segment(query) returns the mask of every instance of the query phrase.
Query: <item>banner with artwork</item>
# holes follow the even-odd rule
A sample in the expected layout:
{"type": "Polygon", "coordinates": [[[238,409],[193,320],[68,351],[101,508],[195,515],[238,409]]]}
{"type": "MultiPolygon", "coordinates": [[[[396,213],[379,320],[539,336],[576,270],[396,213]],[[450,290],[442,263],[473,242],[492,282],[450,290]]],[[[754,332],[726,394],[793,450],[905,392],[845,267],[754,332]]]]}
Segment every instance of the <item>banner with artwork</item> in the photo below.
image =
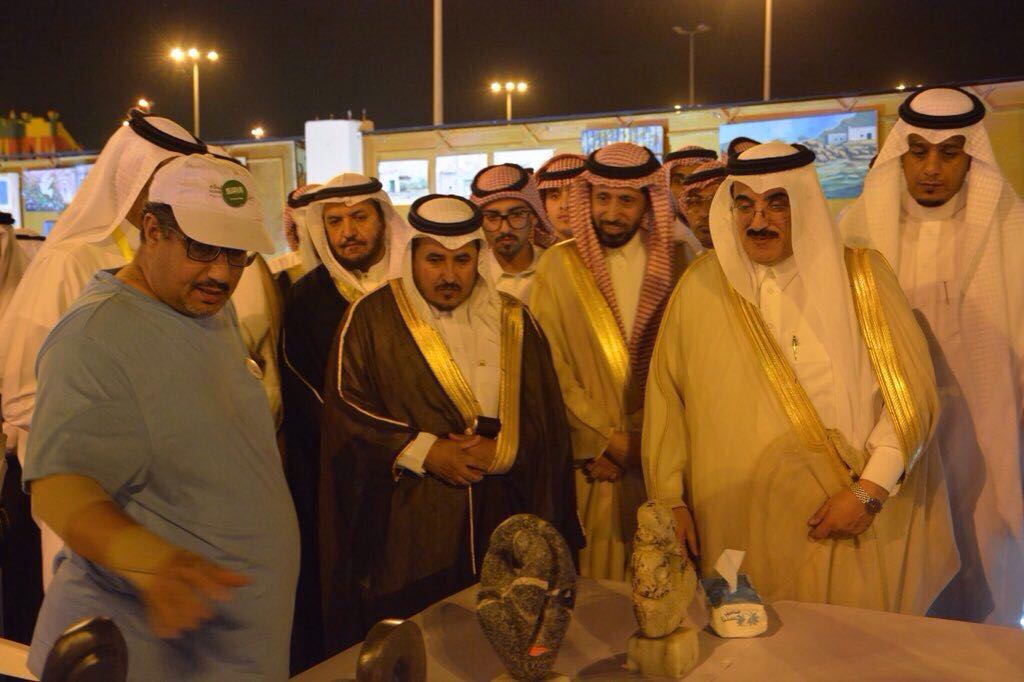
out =
{"type": "Polygon", "coordinates": [[[730,141],[738,137],[746,137],[762,142],[777,140],[789,143],[800,143],[811,149],[816,155],[816,167],[826,198],[833,199],[852,199],[860,195],[870,162],[878,152],[878,131],[877,110],[866,110],[785,118],[759,120],[723,125],[719,129],[720,152],[725,153],[730,141]]]}

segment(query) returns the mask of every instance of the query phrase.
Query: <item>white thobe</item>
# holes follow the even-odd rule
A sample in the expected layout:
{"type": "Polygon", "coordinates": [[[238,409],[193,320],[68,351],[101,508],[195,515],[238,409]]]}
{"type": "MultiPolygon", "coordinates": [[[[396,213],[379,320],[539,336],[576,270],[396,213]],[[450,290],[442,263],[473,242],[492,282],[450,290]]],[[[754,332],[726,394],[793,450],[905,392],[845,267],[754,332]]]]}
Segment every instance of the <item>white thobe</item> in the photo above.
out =
{"type": "Polygon", "coordinates": [[[533,245],[533,258],[525,269],[517,273],[511,273],[504,270],[495,256],[491,256],[494,261],[494,269],[497,273],[494,284],[497,290],[512,296],[525,304],[529,303],[529,297],[532,290],[533,277],[535,273],[537,264],[545,249],[533,245]]]}
{"type": "Polygon", "coordinates": [[[974,380],[969,368],[966,344],[970,343],[970,330],[961,329],[961,277],[957,271],[957,257],[964,247],[967,190],[962,189],[953,199],[938,207],[922,207],[904,190],[901,208],[899,281],[912,307],[924,316],[927,336],[941,348],[941,357],[933,356],[942,409],[935,437],[941,451],[949,485],[953,517],[965,572],[980,560],[995,608],[988,618],[989,622],[1008,624],[1020,618],[1020,602],[1024,580],[1024,543],[1010,532],[999,511],[995,482],[1002,473],[999,463],[1006,454],[987,452],[979,447],[971,405],[963,388],[974,380]]]}
{"type": "Polygon", "coordinates": [[[646,230],[640,229],[629,242],[619,248],[605,248],[605,260],[622,323],[627,335],[627,342],[632,334],[648,260],[647,235],[646,230]]]}
{"type": "Polygon", "coordinates": [[[688,255],[691,260],[702,253],[706,250],[694,232],[682,219],[677,216],[673,224],[673,239],[677,242],[682,242],[686,244],[688,248],[688,255]]]}
{"type": "MultiPolygon", "coordinates": [[[[822,328],[816,312],[808,302],[807,289],[798,271],[794,257],[773,266],[755,266],[758,283],[759,308],[761,315],[826,427],[835,429],[838,424],[853,424],[851,416],[839,414],[841,409],[849,409],[849,402],[841,400],[832,359],[815,330],[822,328]]],[[[888,410],[883,408],[880,417],[870,434],[864,447],[869,458],[861,476],[893,493],[904,470],[904,460],[888,410]]],[[[862,446],[858,443],[850,443],[858,449],[862,446]]]]}
{"type": "MultiPolygon", "coordinates": [[[[467,301],[451,311],[441,311],[430,305],[434,326],[438,331],[455,362],[477,400],[483,416],[496,417],[498,413],[500,381],[500,332],[497,324],[487,325],[473,320],[471,302],[467,301]]],[[[421,431],[396,460],[396,465],[418,474],[424,473],[423,463],[429,450],[437,440],[437,435],[421,431]]]]}
{"type": "MultiPolygon", "coordinates": [[[[17,435],[17,452],[23,466],[37,386],[35,371],[36,357],[49,332],[99,270],[123,267],[129,260],[112,236],[97,242],[69,240],[49,245],[38,254],[23,277],[15,297],[0,323],[0,357],[2,361],[1,408],[5,420],[17,435]]],[[[43,524],[39,524],[41,532],[43,584],[46,588],[53,576],[53,558],[63,545],[62,540],[43,524]]],[[[133,250],[138,244],[138,230],[126,223],[120,229],[133,250]]]]}

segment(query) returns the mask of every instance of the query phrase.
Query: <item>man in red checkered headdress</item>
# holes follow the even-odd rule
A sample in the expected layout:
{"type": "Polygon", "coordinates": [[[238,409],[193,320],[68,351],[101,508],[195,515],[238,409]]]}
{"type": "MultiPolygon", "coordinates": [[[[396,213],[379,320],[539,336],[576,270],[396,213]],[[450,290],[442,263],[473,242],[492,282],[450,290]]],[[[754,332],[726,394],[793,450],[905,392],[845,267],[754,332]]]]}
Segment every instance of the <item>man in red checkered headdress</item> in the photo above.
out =
{"type": "Polygon", "coordinates": [[[585,170],[570,185],[569,212],[574,238],[549,248],[537,268],[530,306],[548,337],[569,415],[577,473],[577,503],[587,538],[587,547],[580,555],[581,574],[599,578],[623,579],[630,554],[637,506],[645,499],[638,455],[647,369],[664,307],[682,267],[681,247],[672,238],[672,209],[663,167],[648,149],[629,143],[613,143],[588,156],[585,170]]]}
{"type": "Polygon", "coordinates": [[[518,165],[509,163],[489,166],[481,170],[473,179],[470,200],[481,209],[482,225],[490,250],[485,267],[496,289],[527,303],[537,263],[545,248],[557,241],[543,209],[540,196],[527,171],[518,165]]]}
{"type": "Polygon", "coordinates": [[[573,179],[580,175],[585,169],[585,157],[578,154],[567,153],[555,155],[541,166],[531,179],[541,196],[548,219],[559,239],[568,239],[572,237],[572,230],[569,220],[569,205],[568,201],[569,189],[573,179]]]}

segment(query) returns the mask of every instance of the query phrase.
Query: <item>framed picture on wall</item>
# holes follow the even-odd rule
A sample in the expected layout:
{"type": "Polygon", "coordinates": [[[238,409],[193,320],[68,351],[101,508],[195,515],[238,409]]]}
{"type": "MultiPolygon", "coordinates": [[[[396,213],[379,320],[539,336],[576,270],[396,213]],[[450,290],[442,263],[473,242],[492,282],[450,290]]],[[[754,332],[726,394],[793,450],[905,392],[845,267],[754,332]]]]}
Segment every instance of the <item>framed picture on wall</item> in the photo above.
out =
{"type": "Polygon", "coordinates": [[[878,112],[874,108],[846,112],[748,121],[723,125],[719,129],[719,149],[723,154],[732,140],[741,136],[764,142],[772,140],[803,144],[815,152],[816,160],[815,165],[826,199],[851,199],[860,195],[870,161],[878,153],[878,112]]]}

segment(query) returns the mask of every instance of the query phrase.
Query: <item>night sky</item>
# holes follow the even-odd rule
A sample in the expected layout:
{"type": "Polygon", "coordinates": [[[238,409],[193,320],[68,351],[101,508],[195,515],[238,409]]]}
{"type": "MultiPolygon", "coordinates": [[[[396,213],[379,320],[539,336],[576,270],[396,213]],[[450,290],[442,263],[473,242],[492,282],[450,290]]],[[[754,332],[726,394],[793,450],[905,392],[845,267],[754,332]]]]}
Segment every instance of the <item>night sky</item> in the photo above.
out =
{"type": "MultiPolygon", "coordinates": [[[[258,122],[272,135],[301,135],[305,119],[367,114],[380,129],[431,123],[431,0],[307,0],[303,2],[227,1],[0,0],[0,111],[59,111],[67,129],[85,148],[98,148],[120,122],[128,106],[143,95],[157,102],[154,111],[191,127],[191,68],[176,65],[166,56],[173,45],[218,50],[222,60],[201,70],[202,137],[209,140],[240,139],[258,122]]],[[[713,31],[697,36],[697,103],[729,103],[761,99],[763,0],[445,0],[445,123],[502,119],[504,100],[487,89],[491,80],[511,78],[529,80],[531,91],[513,102],[516,118],[666,107],[686,102],[688,69],[686,40],[669,30],[675,23],[690,29],[703,20],[713,31]]],[[[1024,76],[1024,47],[1021,42],[1022,3],[1016,0],[775,0],[772,95],[780,99],[892,88],[896,83],[940,83],[1024,76]]]]}

